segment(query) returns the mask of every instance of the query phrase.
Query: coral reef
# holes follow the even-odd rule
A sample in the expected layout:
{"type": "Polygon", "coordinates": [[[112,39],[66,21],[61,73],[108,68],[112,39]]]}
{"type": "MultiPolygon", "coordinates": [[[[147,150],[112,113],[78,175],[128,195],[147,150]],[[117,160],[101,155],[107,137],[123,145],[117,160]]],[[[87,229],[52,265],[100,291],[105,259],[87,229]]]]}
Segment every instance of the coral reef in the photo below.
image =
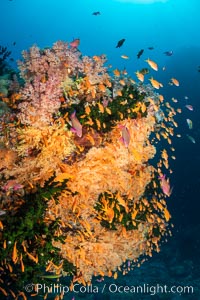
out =
{"type": "MultiPolygon", "coordinates": [[[[174,133],[176,111],[168,102],[164,103],[163,96],[155,92],[150,84],[137,83],[123,71],[116,70],[112,71],[105,65],[106,59],[105,55],[92,57],[82,56],[80,50],[60,41],[54,44],[52,48],[40,49],[35,45],[27,51],[23,51],[23,60],[18,62],[22,83],[14,82],[8,95],[1,95],[1,99],[8,108],[3,114],[1,124],[0,147],[0,163],[2,186],[0,194],[2,215],[8,216],[1,219],[2,267],[2,278],[7,278],[11,269],[24,276],[24,281],[34,273],[36,277],[31,282],[36,282],[37,277],[45,270],[56,276],[72,274],[72,284],[77,281],[85,285],[90,284],[94,276],[112,276],[116,278],[120,270],[126,275],[127,269],[121,267],[127,259],[134,265],[139,264],[145,255],[151,257],[153,251],[160,251],[159,245],[163,237],[170,233],[169,225],[170,215],[166,203],[166,196],[160,185],[159,180],[164,168],[169,172],[168,155],[165,149],[159,154],[156,150],[156,145],[162,138],[171,144],[171,137],[174,133]],[[25,217],[19,231],[13,234],[13,227],[17,219],[24,211],[25,217]],[[35,216],[32,221],[29,211],[34,212],[35,216]],[[26,265],[31,262],[31,267],[26,265]]],[[[17,295],[18,287],[11,291],[3,285],[0,290],[5,295],[17,295]]],[[[17,280],[12,278],[15,285],[17,280]]]]}

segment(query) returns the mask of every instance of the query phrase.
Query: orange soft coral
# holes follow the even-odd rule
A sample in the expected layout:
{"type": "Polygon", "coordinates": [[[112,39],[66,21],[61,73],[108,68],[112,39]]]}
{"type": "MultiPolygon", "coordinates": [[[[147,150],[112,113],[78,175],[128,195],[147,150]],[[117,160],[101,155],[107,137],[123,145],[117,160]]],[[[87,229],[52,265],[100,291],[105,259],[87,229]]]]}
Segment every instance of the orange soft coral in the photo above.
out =
{"type": "Polygon", "coordinates": [[[66,129],[65,124],[62,119],[60,122],[59,120],[51,126],[42,127],[41,129],[29,126],[23,129],[19,129],[18,132],[19,146],[18,144],[17,149],[19,163],[15,165],[12,169],[7,171],[7,175],[16,177],[14,178],[20,177],[20,183],[26,184],[31,182],[31,185],[35,185],[38,183],[42,186],[52,175],[60,172],[60,165],[63,159],[71,154],[75,147],[72,143],[71,137],[72,133],[66,129]]]}
{"type": "MultiPolygon", "coordinates": [[[[62,231],[66,233],[65,245],[55,241],[55,246],[59,247],[63,256],[77,267],[78,273],[83,274],[78,280],[83,283],[90,282],[93,275],[108,275],[117,270],[126,259],[134,260],[144,253],[151,253],[150,249],[148,245],[147,232],[152,232],[148,223],[139,225],[137,230],[131,230],[127,231],[122,225],[118,225],[115,231],[103,228],[100,221],[105,220],[111,224],[115,215],[113,204],[112,206],[104,198],[103,217],[94,209],[100,194],[105,191],[111,194],[117,193],[118,203],[129,213],[129,207],[134,210],[133,201],[136,203],[141,200],[146,187],[152,179],[154,168],[145,164],[155,155],[155,148],[147,141],[154,125],[155,119],[148,115],[147,118],[143,118],[135,120],[126,119],[122,123],[128,127],[131,137],[128,149],[120,140],[120,130],[118,125],[110,132],[106,142],[103,147],[97,147],[93,146],[81,160],[75,162],[71,165],[63,164],[62,167],[63,174],[73,174],[66,184],[66,190],[64,189],[59,198],[59,204],[55,204],[53,198],[49,204],[49,209],[46,216],[47,220],[61,217],[62,231]]],[[[133,223],[137,219],[133,212],[133,223]]]]}

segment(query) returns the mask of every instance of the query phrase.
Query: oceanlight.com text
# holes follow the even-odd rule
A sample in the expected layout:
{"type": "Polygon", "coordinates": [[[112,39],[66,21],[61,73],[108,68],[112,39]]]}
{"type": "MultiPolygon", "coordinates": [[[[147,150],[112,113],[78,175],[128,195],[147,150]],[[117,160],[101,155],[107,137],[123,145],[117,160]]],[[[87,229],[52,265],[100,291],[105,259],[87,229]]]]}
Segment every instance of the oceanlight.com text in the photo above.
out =
{"type": "Polygon", "coordinates": [[[156,285],[145,284],[141,285],[118,285],[114,283],[110,284],[103,283],[99,285],[93,285],[93,284],[86,286],[76,283],[72,286],[69,286],[56,283],[47,285],[48,284],[39,284],[41,283],[34,284],[30,283],[24,287],[26,292],[30,293],[34,291],[39,294],[43,293],[66,294],[70,293],[79,294],[83,294],[87,293],[94,294],[101,293],[101,294],[105,293],[118,294],[116,293],[125,294],[148,294],[152,296],[158,294],[180,294],[178,295],[187,294],[193,294],[194,290],[193,286],[188,286],[174,285],[172,286],[156,284],[156,285]]]}

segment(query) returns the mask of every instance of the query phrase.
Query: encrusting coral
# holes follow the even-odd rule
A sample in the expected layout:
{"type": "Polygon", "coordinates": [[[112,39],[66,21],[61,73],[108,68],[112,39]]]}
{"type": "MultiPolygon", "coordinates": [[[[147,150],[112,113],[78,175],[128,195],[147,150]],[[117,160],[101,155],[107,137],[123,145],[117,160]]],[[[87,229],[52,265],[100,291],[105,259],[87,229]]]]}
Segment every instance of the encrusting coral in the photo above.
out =
{"type": "MultiPolygon", "coordinates": [[[[91,283],[93,276],[116,276],[119,269],[125,274],[128,268],[120,268],[127,260],[132,261],[135,266],[143,255],[151,256],[153,250],[158,251],[161,239],[170,232],[168,222],[171,216],[166,206],[165,195],[160,186],[158,178],[162,173],[162,167],[169,168],[167,151],[163,151],[157,166],[150,164],[150,160],[154,158],[156,154],[155,142],[163,137],[170,143],[174,131],[176,110],[167,103],[165,108],[163,96],[155,92],[152,86],[136,82],[123,71],[114,70],[114,77],[105,65],[106,59],[105,55],[92,57],[82,56],[77,48],[59,40],[52,48],[40,49],[35,45],[28,51],[23,51],[23,60],[19,62],[20,74],[24,82],[17,91],[10,91],[10,95],[0,97],[10,108],[2,120],[0,159],[1,177],[3,182],[1,196],[3,210],[11,211],[14,198],[18,204],[18,211],[24,206],[41,200],[46,210],[37,214],[48,227],[53,229],[39,238],[39,232],[31,239],[17,241],[17,234],[12,238],[13,248],[14,258],[7,258],[7,263],[17,265],[24,271],[23,259],[30,259],[48,272],[65,275],[73,274],[72,284],[77,281],[85,285],[91,283]],[[48,245],[46,255],[38,249],[42,245],[48,245]],[[47,242],[51,233],[51,252],[47,242]],[[55,256],[55,248],[60,253],[55,256]]],[[[8,244],[8,235],[9,225],[4,219],[1,223],[5,252],[8,244]]],[[[2,287],[3,295],[10,293],[2,287]]]]}

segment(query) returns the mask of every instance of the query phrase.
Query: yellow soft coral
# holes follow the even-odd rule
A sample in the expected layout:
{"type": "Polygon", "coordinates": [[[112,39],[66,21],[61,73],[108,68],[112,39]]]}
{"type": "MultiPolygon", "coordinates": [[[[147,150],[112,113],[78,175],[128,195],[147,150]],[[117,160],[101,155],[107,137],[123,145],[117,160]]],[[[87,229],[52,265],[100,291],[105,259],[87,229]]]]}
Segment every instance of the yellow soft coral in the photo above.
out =
{"type": "MultiPolygon", "coordinates": [[[[149,136],[153,129],[155,119],[149,116],[145,118],[130,120],[132,119],[123,120],[122,124],[127,126],[131,137],[128,148],[120,140],[120,132],[118,123],[108,135],[104,146],[98,147],[93,146],[87,153],[83,159],[75,162],[71,165],[67,164],[62,164],[62,171],[66,174],[73,174],[66,183],[66,189],[63,190],[59,198],[59,202],[57,205],[52,198],[49,204],[49,209],[46,216],[47,220],[60,216],[62,225],[69,232],[66,236],[65,245],[55,241],[55,246],[60,248],[63,256],[77,267],[78,273],[82,274],[78,281],[84,283],[90,282],[93,275],[108,275],[119,268],[122,263],[127,259],[133,260],[138,258],[141,254],[150,253],[150,248],[147,239],[147,235],[143,233],[148,231],[148,225],[140,225],[137,230],[132,230],[126,231],[122,225],[117,225],[116,231],[110,230],[101,226],[101,221],[104,220],[111,224],[115,215],[114,206],[105,199],[102,199],[102,206],[103,215],[99,215],[94,208],[101,193],[106,192],[113,194],[115,193],[119,203],[127,212],[129,211],[128,204],[136,203],[142,198],[146,187],[152,179],[154,168],[147,165],[148,160],[152,158],[155,154],[155,147],[148,143],[149,136]]],[[[133,206],[133,222],[136,222],[136,214],[134,210],[137,206],[133,206]]],[[[141,212],[143,208],[141,205],[140,208],[141,212]]]]}
{"type": "Polygon", "coordinates": [[[60,122],[58,121],[50,126],[44,126],[41,128],[37,128],[30,126],[18,130],[19,146],[18,144],[17,150],[20,160],[19,164],[15,166],[12,170],[9,170],[9,176],[19,177],[21,183],[26,184],[28,181],[32,185],[39,183],[40,185],[44,185],[45,181],[49,179],[54,173],[56,174],[60,172],[60,165],[65,158],[70,155],[75,148],[74,144],[72,142],[71,137],[72,133],[66,128],[63,121],[60,122]]]}

